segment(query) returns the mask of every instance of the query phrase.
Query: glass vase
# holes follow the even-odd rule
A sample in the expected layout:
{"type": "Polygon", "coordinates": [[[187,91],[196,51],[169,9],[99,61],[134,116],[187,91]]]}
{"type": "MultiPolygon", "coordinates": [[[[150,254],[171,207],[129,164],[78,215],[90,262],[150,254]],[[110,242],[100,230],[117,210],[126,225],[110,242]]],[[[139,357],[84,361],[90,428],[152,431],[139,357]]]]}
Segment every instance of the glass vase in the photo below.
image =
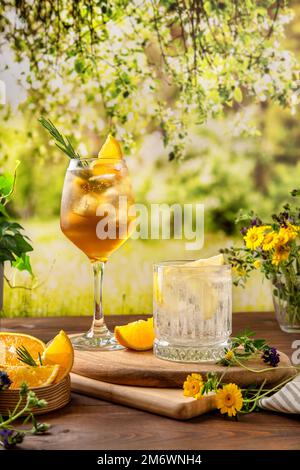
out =
{"type": "Polygon", "coordinates": [[[289,333],[300,333],[300,276],[292,275],[288,272],[276,277],[273,281],[273,300],[276,317],[282,331],[289,333]]]}

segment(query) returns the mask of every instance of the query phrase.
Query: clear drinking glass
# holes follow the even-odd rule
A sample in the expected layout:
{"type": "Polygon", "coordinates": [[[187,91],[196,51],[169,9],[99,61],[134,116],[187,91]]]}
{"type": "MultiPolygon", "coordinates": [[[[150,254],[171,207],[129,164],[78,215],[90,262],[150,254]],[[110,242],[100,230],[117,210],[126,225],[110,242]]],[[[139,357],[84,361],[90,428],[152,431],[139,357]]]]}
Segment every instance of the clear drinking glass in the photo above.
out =
{"type": "Polygon", "coordinates": [[[131,185],[125,160],[116,160],[100,158],[79,159],[72,159],[67,170],[65,178],[61,204],[61,228],[64,234],[80,249],[85,253],[91,262],[94,274],[94,316],[90,330],[86,333],[73,336],[71,340],[75,349],[82,349],[89,350],[102,349],[109,350],[122,348],[115,340],[114,336],[105,325],[103,314],[102,297],[103,273],[105,264],[109,256],[130,237],[130,224],[134,217],[130,215],[130,208],[134,203],[131,185]]]}
{"type": "Polygon", "coordinates": [[[173,361],[194,362],[216,361],[224,355],[224,348],[229,347],[232,328],[232,290],[231,269],[230,265],[214,266],[189,266],[189,262],[183,261],[168,261],[154,265],[154,321],[155,333],[154,354],[159,358],[173,361]]]}

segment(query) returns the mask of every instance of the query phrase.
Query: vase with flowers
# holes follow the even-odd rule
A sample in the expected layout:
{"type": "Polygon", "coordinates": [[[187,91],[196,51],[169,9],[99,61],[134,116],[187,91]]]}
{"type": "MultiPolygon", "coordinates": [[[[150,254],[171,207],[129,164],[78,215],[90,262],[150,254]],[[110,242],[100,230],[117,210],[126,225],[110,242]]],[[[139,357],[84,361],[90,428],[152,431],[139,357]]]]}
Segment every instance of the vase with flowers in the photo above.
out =
{"type": "Polygon", "coordinates": [[[241,232],[244,243],[242,247],[233,246],[220,251],[226,254],[233,268],[235,285],[244,285],[253,270],[259,269],[267,279],[271,281],[273,289],[273,299],[276,317],[282,330],[286,332],[300,332],[300,212],[300,208],[297,204],[296,199],[300,194],[300,188],[291,192],[293,199],[291,203],[286,203],[278,214],[273,214],[271,222],[264,222],[252,212],[248,214],[241,213],[236,222],[242,224],[241,232]]]}

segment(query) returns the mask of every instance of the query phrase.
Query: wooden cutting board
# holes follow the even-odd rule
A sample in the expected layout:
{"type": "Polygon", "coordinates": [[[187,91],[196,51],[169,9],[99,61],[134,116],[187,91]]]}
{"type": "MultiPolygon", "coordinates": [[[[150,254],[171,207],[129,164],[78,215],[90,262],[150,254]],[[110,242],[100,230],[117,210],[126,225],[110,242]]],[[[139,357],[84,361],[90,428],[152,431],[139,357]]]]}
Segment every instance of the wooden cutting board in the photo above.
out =
{"type": "MultiPolygon", "coordinates": [[[[241,367],[230,367],[226,368],[215,364],[205,363],[180,363],[167,361],[159,359],[153,355],[152,351],[140,352],[132,351],[126,349],[115,351],[102,351],[98,352],[88,351],[75,351],[75,358],[72,372],[76,374],[97,380],[114,384],[149,387],[168,388],[181,388],[184,381],[187,375],[193,372],[200,373],[204,375],[209,372],[215,372],[219,374],[225,374],[223,378],[223,382],[233,382],[241,386],[247,386],[254,383],[261,384],[266,378],[267,383],[275,383],[291,376],[295,375],[295,369],[291,367],[289,359],[284,353],[280,353],[281,362],[279,366],[267,372],[260,373],[247,371],[241,367]]],[[[247,361],[247,366],[256,369],[263,369],[267,367],[259,358],[255,360],[247,361]]]]}
{"type": "Polygon", "coordinates": [[[128,386],[112,384],[92,379],[75,374],[71,374],[71,387],[72,391],[97,398],[150,412],[179,420],[186,420],[208,412],[216,408],[214,394],[206,396],[199,400],[183,396],[183,389],[177,389],[128,386]]]}

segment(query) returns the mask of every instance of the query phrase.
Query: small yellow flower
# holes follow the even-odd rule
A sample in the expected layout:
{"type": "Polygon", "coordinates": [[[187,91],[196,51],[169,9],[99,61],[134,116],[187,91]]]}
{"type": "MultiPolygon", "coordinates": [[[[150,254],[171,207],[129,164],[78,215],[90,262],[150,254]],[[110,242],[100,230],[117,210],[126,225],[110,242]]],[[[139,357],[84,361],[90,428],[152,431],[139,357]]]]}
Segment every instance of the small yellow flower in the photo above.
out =
{"type": "Polygon", "coordinates": [[[246,235],[244,239],[246,243],[246,247],[252,250],[253,250],[260,246],[263,241],[264,237],[263,231],[262,231],[257,227],[253,227],[249,228],[246,235]]]}
{"type": "Polygon", "coordinates": [[[276,246],[278,238],[278,234],[274,231],[270,232],[271,233],[266,234],[263,240],[262,246],[263,250],[268,251],[272,249],[276,246]]]}
{"type": "Polygon", "coordinates": [[[285,246],[284,246],[280,245],[282,246],[277,246],[273,255],[272,260],[272,264],[278,266],[279,264],[280,263],[287,260],[289,256],[290,250],[290,248],[285,246]]]}
{"type": "Polygon", "coordinates": [[[286,227],[281,227],[277,236],[276,245],[277,247],[287,244],[290,240],[290,234],[289,229],[285,228],[286,227]]]}
{"type": "Polygon", "coordinates": [[[234,357],[234,352],[232,350],[228,350],[226,353],[224,358],[229,361],[234,357]]]}
{"type": "Polygon", "coordinates": [[[184,396],[191,397],[198,399],[202,398],[203,381],[202,377],[200,374],[192,373],[193,374],[187,376],[186,380],[183,385],[184,392],[184,396]]]}
{"type": "Polygon", "coordinates": [[[259,269],[260,268],[262,264],[260,260],[255,260],[257,261],[254,261],[253,265],[255,269],[259,269]]]}
{"type": "Polygon", "coordinates": [[[228,414],[228,416],[235,416],[237,412],[241,410],[243,405],[243,399],[241,391],[239,387],[235,384],[231,383],[225,385],[220,389],[216,392],[216,404],[218,408],[222,414],[228,414]]]}
{"type": "Polygon", "coordinates": [[[297,236],[299,231],[300,231],[300,227],[292,224],[289,224],[287,228],[288,233],[289,235],[289,239],[292,240],[296,239],[297,236]]]}

